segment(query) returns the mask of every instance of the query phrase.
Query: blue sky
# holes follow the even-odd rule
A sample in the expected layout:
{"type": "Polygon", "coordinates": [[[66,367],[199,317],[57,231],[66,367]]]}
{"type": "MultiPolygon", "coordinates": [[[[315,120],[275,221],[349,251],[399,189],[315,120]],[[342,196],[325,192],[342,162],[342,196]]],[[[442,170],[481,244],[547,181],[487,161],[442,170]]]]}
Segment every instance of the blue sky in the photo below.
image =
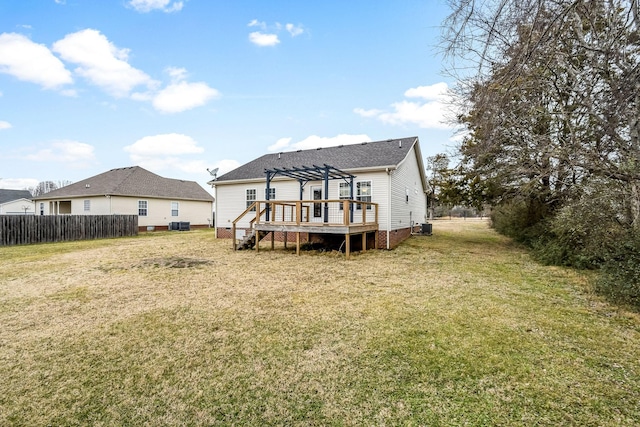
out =
{"type": "Polygon", "coordinates": [[[454,132],[444,121],[447,87],[454,83],[444,77],[436,47],[442,22],[448,12],[443,0],[258,1],[164,0],[0,0],[0,188],[24,189],[43,181],[78,181],[114,168],[137,165],[165,177],[199,181],[206,189],[207,169],[220,168],[220,174],[266,153],[418,135],[424,157],[448,150],[454,132]]]}

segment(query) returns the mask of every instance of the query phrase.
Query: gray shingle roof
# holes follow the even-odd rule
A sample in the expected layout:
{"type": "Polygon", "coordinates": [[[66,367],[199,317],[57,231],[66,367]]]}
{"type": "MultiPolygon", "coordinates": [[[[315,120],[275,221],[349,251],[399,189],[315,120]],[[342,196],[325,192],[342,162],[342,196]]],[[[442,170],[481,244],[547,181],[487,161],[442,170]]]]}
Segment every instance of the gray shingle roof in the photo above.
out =
{"type": "Polygon", "coordinates": [[[268,154],[260,157],[237,168],[217,178],[215,182],[233,181],[238,180],[266,178],[265,169],[302,167],[307,166],[322,166],[326,164],[345,171],[358,169],[392,167],[397,166],[407,155],[417,141],[417,137],[404,138],[332,147],[268,154]]]}
{"type": "Polygon", "coordinates": [[[23,199],[32,199],[31,193],[27,190],[20,190],[0,189],[0,204],[2,204],[16,200],[23,199]]]}
{"type": "Polygon", "coordinates": [[[65,197],[81,197],[101,195],[145,197],[156,198],[167,198],[185,200],[192,200],[213,201],[213,197],[196,182],[165,178],[137,166],[114,169],[55,190],[35,198],[37,200],[65,197]]]}

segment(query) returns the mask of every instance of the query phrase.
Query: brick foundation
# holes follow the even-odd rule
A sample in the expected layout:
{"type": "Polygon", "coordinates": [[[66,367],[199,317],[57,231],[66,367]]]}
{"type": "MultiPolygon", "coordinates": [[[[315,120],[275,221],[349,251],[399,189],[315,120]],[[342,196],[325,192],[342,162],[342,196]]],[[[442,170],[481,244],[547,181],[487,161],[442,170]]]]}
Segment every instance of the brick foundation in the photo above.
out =
{"type": "MultiPolygon", "coordinates": [[[[407,226],[407,228],[392,230],[389,233],[389,248],[394,249],[403,241],[410,237],[412,232],[411,228],[407,226]]],[[[382,229],[379,233],[378,249],[387,249],[387,231],[382,229]]],[[[415,226],[413,231],[415,232],[419,231],[419,226],[415,226]]]]}
{"type": "MultiPolygon", "coordinates": [[[[403,241],[411,236],[411,228],[407,227],[402,229],[393,230],[389,232],[390,243],[389,248],[394,249],[403,241]]],[[[317,235],[306,233],[300,233],[300,239],[301,243],[310,242],[319,242],[323,240],[322,235],[317,235]]],[[[378,249],[387,249],[387,230],[380,230],[378,233],[378,249]]],[[[217,228],[217,237],[223,239],[232,239],[232,229],[223,228],[217,228]]],[[[360,236],[352,235],[352,246],[353,250],[359,250],[361,246],[360,236]]],[[[296,243],[296,232],[289,232],[287,235],[287,243],[296,243]]],[[[374,237],[373,233],[368,233],[367,242],[368,248],[374,248],[374,237]]],[[[279,231],[275,233],[275,241],[283,242],[285,233],[279,231]]],[[[271,234],[268,234],[261,242],[271,241],[271,234]]],[[[419,232],[421,227],[415,226],[413,232],[419,232]]],[[[337,238],[344,239],[344,236],[337,235],[337,238]]]]}

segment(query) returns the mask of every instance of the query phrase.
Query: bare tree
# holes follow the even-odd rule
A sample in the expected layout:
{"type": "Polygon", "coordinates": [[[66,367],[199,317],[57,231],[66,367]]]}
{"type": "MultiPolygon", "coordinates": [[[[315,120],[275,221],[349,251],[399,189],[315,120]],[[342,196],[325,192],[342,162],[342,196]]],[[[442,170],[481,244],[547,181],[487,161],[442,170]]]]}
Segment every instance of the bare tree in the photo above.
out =
{"type": "Polygon", "coordinates": [[[593,177],[615,180],[625,183],[629,202],[626,214],[628,222],[640,227],[640,149],[639,142],[640,46],[638,0],[504,0],[493,2],[474,0],[451,0],[452,13],[446,22],[443,45],[450,61],[450,72],[461,78],[457,93],[466,113],[460,117],[471,132],[460,148],[465,161],[482,179],[491,180],[500,187],[499,197],[512,197],[516,195],[537,201],[539,209],[551,211],[560,206],[593,177]]]}
{"type": "Polygon", "coordinates": [[[49,192],[68,185],[73,182],[66,180],[60,180],[56,182],[52,181],[43,181],[39,182],[37,186],[27,188],[27,190],[31,192],[32,196],[39,196],[45,194],[49,192]]]}

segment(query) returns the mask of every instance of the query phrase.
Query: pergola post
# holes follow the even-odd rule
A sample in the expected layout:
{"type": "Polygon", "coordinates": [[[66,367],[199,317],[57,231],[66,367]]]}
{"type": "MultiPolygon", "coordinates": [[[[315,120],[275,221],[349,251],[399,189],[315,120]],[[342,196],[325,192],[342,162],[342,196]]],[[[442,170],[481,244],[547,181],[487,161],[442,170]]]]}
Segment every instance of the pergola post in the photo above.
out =
{"type": "MultiPolygon", "coordinates": [[[[324,195],[325,200],[329,200],[328,194],[329,190],[329,184],[328,186],[329,178],[329,167],[325,165],[324,174],[324,195]]],[[[327,223],[329,222],[329,209],[328,202],[324,202],[324,222],[327,223]]]]}
{"type": "Polygon", "coordinates": [[[271,171],[267,170],[266,173],[266,190],[265,198],[267,202],[266,205],[265,216],[265,220],[268,222],[270,219],[270,211],[271,207],[269,203],[268,203],[270,199],[270,184],[272,177],[271,171]]]}

